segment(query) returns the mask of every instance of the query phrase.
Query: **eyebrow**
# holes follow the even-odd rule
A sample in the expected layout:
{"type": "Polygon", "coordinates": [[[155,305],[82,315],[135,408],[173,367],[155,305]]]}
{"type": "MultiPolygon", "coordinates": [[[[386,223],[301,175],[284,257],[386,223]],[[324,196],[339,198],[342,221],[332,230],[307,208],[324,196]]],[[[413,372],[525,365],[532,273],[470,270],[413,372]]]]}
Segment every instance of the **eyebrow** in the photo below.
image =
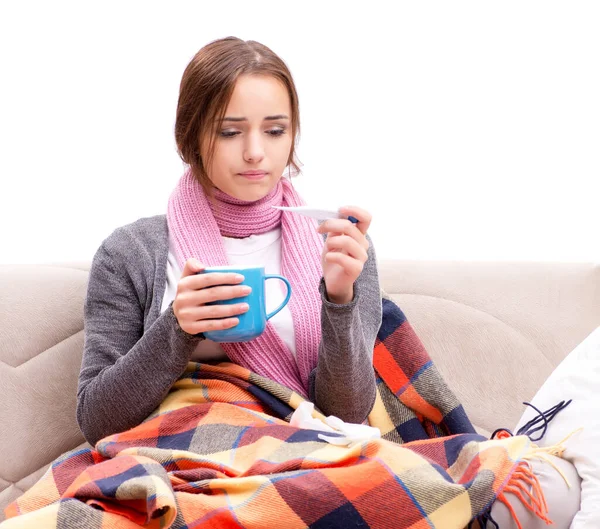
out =
{"type": "MultiPolygon", "coordinates": [[[[245,117],[225,117],[221,120],[224,122],[226,121],[233,122],[242,122],[247,121],[249,120],[245,117]]],[[[289,119],[287,115],[282,114],[278,114],[280,115],[267,116],[263,119],[266,121],[269,121],[285,119],[289,119]]]]}

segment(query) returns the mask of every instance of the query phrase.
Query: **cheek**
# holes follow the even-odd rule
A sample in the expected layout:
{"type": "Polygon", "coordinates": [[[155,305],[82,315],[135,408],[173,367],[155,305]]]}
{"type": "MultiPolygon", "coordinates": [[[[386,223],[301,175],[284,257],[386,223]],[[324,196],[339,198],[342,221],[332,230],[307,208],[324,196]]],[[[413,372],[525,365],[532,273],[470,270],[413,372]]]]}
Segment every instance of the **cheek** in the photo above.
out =
{"type": "Polygon", "coordinates": [[[288,139],[287,141],[281,140],[274,148],[272,154],[273,159],[281,163],[286,164],[288,160],[292,146],[292,142],[288,139]]]}
{"type": "Polygon", "coordinates": [[[227,146],[219,146],[215,151],[212,159],[211,170],[215,175],[218,179],[219,174],[220,174],[227,170],[229,164],[228,162],[232,160],[232,156],[231,149],[228,149],[227,146]]]}

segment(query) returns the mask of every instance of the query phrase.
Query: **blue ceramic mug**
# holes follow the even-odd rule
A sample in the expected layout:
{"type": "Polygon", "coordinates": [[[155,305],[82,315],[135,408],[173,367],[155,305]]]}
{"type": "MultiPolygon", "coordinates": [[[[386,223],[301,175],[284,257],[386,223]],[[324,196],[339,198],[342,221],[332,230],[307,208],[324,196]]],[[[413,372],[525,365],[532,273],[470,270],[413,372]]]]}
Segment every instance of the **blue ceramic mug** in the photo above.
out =
{"type": "Polygon", "coordinates": [[[244,279],[241,284],[251,287],[251,293],[245,296],[227,300],[221,300],[208,303],[206,305],[247,303],[250,308],[247,312],[236,316],[240,321],[235,327],[228,329],[203,332],[205,338],[216,342],[243,342],[251,340],[262,334],[265,329],[267,321],[285,307],[291,296],[291,285],[287,279],[279,275],[266,275],[264,267],[215,266],[206,268],[198,274],[215,272],[224,273],[235,273],[243,275],[244,279]],[[287,287],[286,297],[277,309],[267,315],[266,308],[265,281],[269,279],[278,279],[284,282],[287,287]]]}

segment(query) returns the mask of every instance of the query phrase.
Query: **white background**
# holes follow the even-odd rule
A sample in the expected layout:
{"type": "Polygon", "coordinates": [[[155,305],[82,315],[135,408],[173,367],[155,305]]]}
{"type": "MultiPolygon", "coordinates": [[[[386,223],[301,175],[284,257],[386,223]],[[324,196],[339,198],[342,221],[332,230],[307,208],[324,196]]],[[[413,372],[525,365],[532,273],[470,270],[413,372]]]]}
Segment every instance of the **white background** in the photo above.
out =
{"type": "Polygon", "coordinates": [[[168,196],[184,169],[174,147],[173,128],[180,78],[190,58],[209,41],[230,35],[261,41],[285,59],[295,78],[300,98],[302,131],[298,155],[305,166],[295,183],[309,204],[335,206],[353,202],[373,211],[372,235],[380,258],[488,260],[598,261],[600,256],[597,183],[600,172],[600,3],[594,1],[412,2],[181,2],[120,1],[92,2],[1,2],[0,7],[0,263],[35,263],[91,259],[100,242],[118,226],[148,215],[165,213],[168,196]]]}

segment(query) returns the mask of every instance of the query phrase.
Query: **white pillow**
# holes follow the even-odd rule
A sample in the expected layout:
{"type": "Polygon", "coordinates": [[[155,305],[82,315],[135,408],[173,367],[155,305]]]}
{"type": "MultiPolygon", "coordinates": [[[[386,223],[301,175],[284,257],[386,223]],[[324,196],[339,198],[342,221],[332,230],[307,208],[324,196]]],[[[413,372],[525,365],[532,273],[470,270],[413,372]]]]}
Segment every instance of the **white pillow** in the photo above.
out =
{"type": "MultiPolygon", "coordinates": [[[[583,431],[577,433],[567,441],[564,458],[573,463],[582,479],[581,506],[571,525],[571,529],[600,528],[600,327],[594,331],[563,360],[546,381],[535,396],[531,403],[543,412],[561,401],[572,399],[570,405],[559,412],[549,424],[546,434],[537,444],[541,446],[548,446],[556,444],[573,431],[581,427],[583,431]]],[[[515,432],[537,414],[534,410],[528,407],[515,429],[515,432]]],[[[531,437],[537,438],[541,431],[531,437]]]]}

